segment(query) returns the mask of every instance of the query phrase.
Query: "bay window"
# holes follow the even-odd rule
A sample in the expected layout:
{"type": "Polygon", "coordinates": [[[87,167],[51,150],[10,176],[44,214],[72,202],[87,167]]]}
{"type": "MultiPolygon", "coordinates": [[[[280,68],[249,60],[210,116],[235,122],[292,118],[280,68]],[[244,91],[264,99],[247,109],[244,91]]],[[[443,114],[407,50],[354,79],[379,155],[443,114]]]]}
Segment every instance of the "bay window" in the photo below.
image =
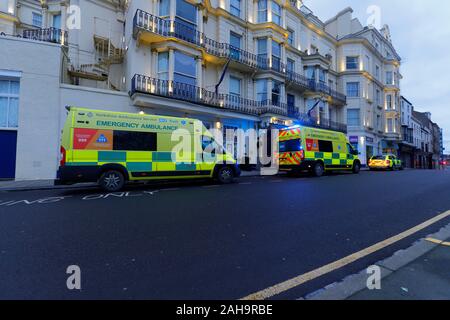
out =
{"type": "Polygon", "coordinates": [[[174,81],[191,85],[196,86],[196,61],[194,57],[190,56],[179,51],[174,51],[174,81]]]}

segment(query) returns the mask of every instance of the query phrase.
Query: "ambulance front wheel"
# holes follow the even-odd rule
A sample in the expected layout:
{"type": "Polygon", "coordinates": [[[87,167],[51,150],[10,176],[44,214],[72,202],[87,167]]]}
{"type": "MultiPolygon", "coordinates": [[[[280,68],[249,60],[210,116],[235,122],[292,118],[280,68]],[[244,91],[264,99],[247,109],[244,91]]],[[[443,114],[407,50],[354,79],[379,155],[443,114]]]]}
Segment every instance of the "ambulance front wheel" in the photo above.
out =
{"type": "Polygon", "coordinates": [[[357,161],[355,161],[353,165],[352,172],[355,174],[359,174],[361,169],[361,164],[357,161]]]}
{"type": "Polygon", "coordinates": [[[325,171],[324,166],[322,163],[323,162],[316,162],[313,168],[312,172],[315,177],[322,177],[325,171]]]}
{"type": "Polygon", "coordinates": [[[114,192],[118,191],[124,187],[125,181],[124,175],[119,171],[115,170],[111,170],[104,172],[101,176],[99,180],[99,185],[106,191],[110,192],[114,192]]]}
{"type": "Polygon", "coordinates": [[[228,184],[233,182],[234,178],[234,173],[232,168],[228,166],[225,166],[218,169],[216,174],[216,178],[220,184],[228,184]]]}

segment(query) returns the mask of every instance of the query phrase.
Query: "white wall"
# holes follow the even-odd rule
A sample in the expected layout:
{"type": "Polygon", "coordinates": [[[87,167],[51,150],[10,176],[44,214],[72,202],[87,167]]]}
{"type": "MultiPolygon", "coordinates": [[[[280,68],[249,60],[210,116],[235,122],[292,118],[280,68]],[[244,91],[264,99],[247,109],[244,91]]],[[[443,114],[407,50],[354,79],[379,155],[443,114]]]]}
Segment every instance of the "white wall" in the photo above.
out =
{"type": "Polygon", "coordinates": [[[54,178],[58,154],[59,139],[58,135],[59,127],[59,93],[61,54],[61,48],[57,45],[21,39],[0,37],[0,69],[21,72],[20,84],[19,117],[16,169],[16,178],[20,180],[26,179],[47,178],[54,178]]]}

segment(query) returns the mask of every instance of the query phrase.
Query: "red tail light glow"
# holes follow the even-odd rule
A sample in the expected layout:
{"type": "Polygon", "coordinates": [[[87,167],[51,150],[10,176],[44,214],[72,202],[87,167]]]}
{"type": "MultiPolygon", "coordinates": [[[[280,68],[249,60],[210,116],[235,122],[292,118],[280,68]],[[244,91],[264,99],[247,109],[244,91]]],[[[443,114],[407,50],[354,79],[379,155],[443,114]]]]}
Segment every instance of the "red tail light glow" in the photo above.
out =
{"type": "Polygon", "coordinates": [[[66,163],[66,151],[64,147],[62,146],[61,145],[60,152],[60,166],[64,166],[66,163]]]}

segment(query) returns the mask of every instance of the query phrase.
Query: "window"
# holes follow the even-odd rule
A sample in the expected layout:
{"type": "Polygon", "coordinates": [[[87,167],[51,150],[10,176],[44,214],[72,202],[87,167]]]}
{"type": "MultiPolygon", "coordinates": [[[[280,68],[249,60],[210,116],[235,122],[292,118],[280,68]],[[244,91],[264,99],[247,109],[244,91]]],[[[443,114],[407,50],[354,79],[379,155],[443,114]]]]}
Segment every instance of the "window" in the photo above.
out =
{"type": "Polygon", "coordinates": [[[260,23],[267,22],[268,12],[267,1],[269,0],[258,0],[257,8],[258,12],[258,20],[256,20],[260,23]]]}
{"type": "Polygon", "coordinates": [[[183,40],[195,43],[197,40],[197,33],[196,29],[197,25],[197,10],[195,6],[183,0],[177,0],[176,8],[175,27],[175,32],[179,38],[183,39],[183,40]]]}
{"type": "Polygon", "coordinates": [[[369,72],[371,72],[370,63],[370,57],[366,55],[365,58],[365,70],[369,72]]]}
{"type": "Polygon", "coordinates": [[[239,35],[233,32],[230,32],[230,45],[236,48],[240,49],[241,47],[241,41],[242,37],[239,35]]]}
{"type": "Polygon", "coordinates": [[[393,132],[393,120],[394,119],[390,118],[388,119],[387,120],[387,132],[389,133],[393,132]]]}
{"type": "Polygon", "coordinates": [[[380,76],[380,68],[377,64],[375,72],[375,76],[378,80],[380,76]]]}
{"type": "Polygon", "coordinates": [[[241,40],[242,38],[241,36],[233,32],[230,32],[230,46],[231,46],[230,50],[231,58],[238,60],[240,57],[241,40]]]}
{"type": "Polygon", "coordinates": [[[175,57],[174,80],[176,82],[180,82],[192,85],[196,85],[196,62],[194,57],[185,54],[178,51],[174,52],[175,57]]]}
{"type": "Polygon", "coordinates": [[[360,126],[360,110],[358,109],[348,109],[347,112],[347,121],[348,126],[360,126]]]}
{"type": "Polygon", "coordinates": [[[230,95],[238,97],[240,97],[241,93],[241,79],[231,76],[230,77],[230,86],[229,91],[230,95]]]}
{"type": "Polygon", "coordinates": [[[386,74],[386,84],[388,85],[392,85],[394,84],[393,73],[392,71],[387,71],[386,74]]]}
{"type": "Polygon", "coordinates": [[[386,96],[386,108],[387,110],[391,110],[392,108],[392,94],[391,96],[390,94],[386,96]]]}
{"type": "Polygon", "coordinates": [[[157,134],[153,132],[143,132],[121,131],[115,130],[113,133],[113,150],[132,151],[157,151],[157,134]]]}
{"type": "Polygon", "coordinates": [[[241,0],[231,0],[230,3],[230,13],[238,17],[242,16],[241,15],[241,0]]]}
{"type": "Polygon", "coordinates": [[[19,97],[20,84],[19,81],[4,80],[0,80],[0,128],[17,128],[18,126],[19,97]]]}
{"type": "Polygon", "coordinates": [[[271,41],[272,45],[272,68],[278,71],[282,70],[281,69],[281,44],[273,40],[271,41]]]}
{"type": "Polygon", "coordinates": [[[60,29],[61,29],[61,14],[55,14],[54,16],[53,14],[52,20],[52,24],[53,28],[60,29]]]}
{"type": "Polygon", "coordinates": [[[176,11],[176,16],[179,17],[196,25],[197,21],[197,10],[195,6],[183,0],[177,0],[176,3],[177,4],[176,11]]]}
{"type": "Polygon", "coordinates": [[[291,72],[289,73],[295,72],[295,61],[292,59],[288,58],[287,61],[287,66],[286,64],[287,70],[287,72],[291,72]]]}
{"type": "Polygon", "coordinates": [[[293,108],[291,107],[295,107],[295,96],[291,94],[287,94],[287,103],[288,107],[293,108]]]}
{"type": "Polygon", "coordinates": [[[272,0],[272,6],[271,4],[272,12],[272,22],[273,22],[278,25],[281,25],[281,8],[279,4],[272,0]]]}
{"type": "Polygon", "coordinates": [[[381,124],[381,116],[379,115],[377,115],[376,129],[378,129],[379,131],[381,124]]]}
{"type": "Polygon", "coordinates": [[[347,153],[350,154],[354,155],[357,154],[356,149],[355,151],[355,147],[354,149],[353,146],[347,143],[347,153]]]}
{"type": "Polygon", "coordinates": [[[159,53],[158,54],[158,78],[162,80],[168,80],[169,58],[169,52],[161,52],[159,53]]]}
{"type": "Polygon", "coordinates": [[[319,152],[323,152],[332,153],[333,151],[333,145],[331,141],[320,140],[318,141],[319,145],[319,152]]]}
{"type": "Polygon", "coordinates": [[[34,12],[32,14],[32,24],[33,26],[41,28],[42,26],[42,15],[38,13],[34,12]]]}
{"type": "Polygon", "coordinates": [[[380,106],[381,102],[381,93],[379,89],[377,89],[376,92],[376,105],[379,106],[380,106]]]}
{"type": "Polygon", "coordinates": [[[325,70],[320,68],[319,71],[319,81],[321,84],[325,84],[326,83],[326,79],[325,70]]]}
{"type": "Polygon", "coordinates": [[[272,84],[272,104],[277,106],[280,105],[281,83],[282,82],[274,81],[273,79],[272,84]]]}
{"type": "Polygon", "coordinates": [[[359,57],[346,57],[346,69],[349,70],[355,70],[359,69],[359,57]]]}
{"type": "Polygon", "coordinates": [[[259,38],[258,40],[257,38],[257,43],[258,61],[258,65],[263,68],[266,68],[267,66],[267,38],[259,38]]]}
{"type": "Polygon", "coordinates": [[[310,80],[315,80],[316,76],[315,75],[315,67],[311,66],[308,66],[306,69],[306,77],[310,80]]]}
{"type": "Polygon", "coordinates": [[[347,83],[347,96],[350,97],[359,97],[360,95],[360,91],[359,93],[360,86],[359,82],[351,82],[347,83]]]}
{"type": "Polygon", "coordinates": [[[292,46],[294,46],[294,31],[290,29],[286,30],[288,31],[288,44],[292,46]]]}
{"type": "Polygon", "coordinates": [[[283,141],[279,143],[279,150],[281,153],[288,152],[297,152],[302,150],[301,143],[301,139],[294,139],[296,140],[291,140],[283,141]]]}
{"type": "Polygon", "coordinates": [[[267,91],[267,79],[258,79],[256,82],[256,87],[257,101],[261,102],[266,101],[268,96],[267,91]]]}
{"type": "Polygon", "coordinates": [[[159,5],[159,16],[163,17],[168,16],[169,16],[170,12],[170,0],[160,0],[159,5]]]}

